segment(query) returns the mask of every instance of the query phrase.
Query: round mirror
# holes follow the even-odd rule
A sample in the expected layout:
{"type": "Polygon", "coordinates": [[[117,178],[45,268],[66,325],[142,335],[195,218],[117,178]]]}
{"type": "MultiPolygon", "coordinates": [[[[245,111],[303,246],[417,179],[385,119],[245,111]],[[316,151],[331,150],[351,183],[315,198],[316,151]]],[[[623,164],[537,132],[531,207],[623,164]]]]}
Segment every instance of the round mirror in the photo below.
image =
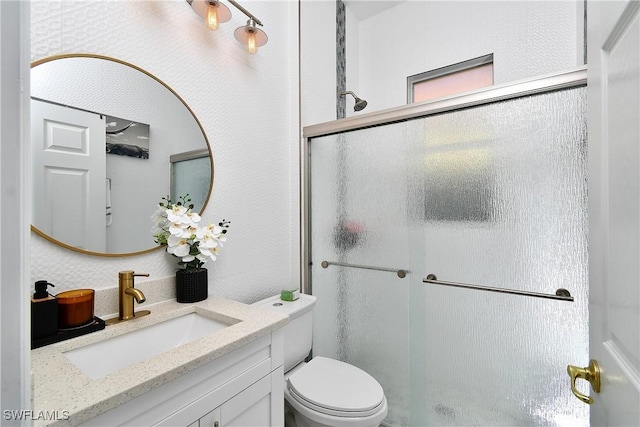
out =
{"type": "Polygon", "coordinates": [[[95,55],[72,54],[47,58],[33,63],[31,71],[31,112],[33,221],[32,230],[50,241],[72,250],[93,255],[121,256],[142,254],[160,247],[153,241],[151,217],[163,197],[170,196],[173,201],[188,193],[196,211],[202,212],[209,198],[213,182],[213,160],[207,138],[199,121],[181,97],[159,79],[138,67],[116,59],[95,55]]]}

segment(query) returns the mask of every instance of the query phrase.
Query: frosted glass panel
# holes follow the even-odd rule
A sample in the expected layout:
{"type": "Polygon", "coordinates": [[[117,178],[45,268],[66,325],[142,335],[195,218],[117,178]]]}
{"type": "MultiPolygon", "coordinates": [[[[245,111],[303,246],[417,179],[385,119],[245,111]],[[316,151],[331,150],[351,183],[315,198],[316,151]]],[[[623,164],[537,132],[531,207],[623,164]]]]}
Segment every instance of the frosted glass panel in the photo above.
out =
{"type": "Polygon", "coordinates": [[[408,412],[409,367],[407,360],[410,331],[407,307],[410,285],[420,280],[421,269],[417,268],[423,258],[418,249],[423,245],[421,203],[423,180],[421,135],[404,135],[415,130],[408,122],[353,133],[322,138],[311,143],[312,193],[312,291],[318,298],[314,312],[314,354],[346,360],[364,369],[376,378],[386,390],[390,419],[405,419],[408,412]],[[395,273],[333,266],[322,269],[322,260],[378,267],[409,270],[407,277],[401,279],[395,273]]]}
{"type": "Polygon", "coordinates": [[[211,162],[209,157],[201,157],[172,163],[172,199],[176,201],[178,197],[189,194],[194,205],[194,209],[197,213],[202,210],[209,194],[210,184],[212,175],[211,166],[211,162]]]}
{"type": "Polygon", "coordinates": [[[586,90],[577,88],[486,105],[378,127],[313,139],[311,143],[311,287],[318,299],[314,328],[314,354],[339,358],[366,370],[381,382],[389,403],[388,424],[400,426],[514,426],[588,426],[588,408],[571,394],[565,366],[588,361],[586,167],[586,90]],[[566,287],[576,299],[574,303],[424,284],[421,279],[432,272],[442,280],[547,293],[566,287]],[[322,260],[410,270],[403,280],[393,273],[337,266],[321,267],[322,260]]]}

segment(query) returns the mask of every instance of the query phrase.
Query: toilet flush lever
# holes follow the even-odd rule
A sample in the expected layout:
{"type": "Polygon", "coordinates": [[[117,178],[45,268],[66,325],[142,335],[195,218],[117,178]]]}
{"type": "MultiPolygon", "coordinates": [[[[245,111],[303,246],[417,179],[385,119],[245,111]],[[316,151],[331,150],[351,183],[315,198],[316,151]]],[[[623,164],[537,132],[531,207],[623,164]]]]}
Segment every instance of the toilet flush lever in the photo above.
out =
{"type": "Polygon", "coordinates": [[[571,388],[574,395],[583,402],[591,405],[594,401],[592,397],[584,395],[578,391],[575,385],[576,379],[580,378],[588,380],[594,392],[599,393],[601,384],[601,371],[597,362],[598,361],[591,359],[588,367],[582,368],[576,366],[570,365],[567,366],[567,371],[571,379],[571,388]]]}

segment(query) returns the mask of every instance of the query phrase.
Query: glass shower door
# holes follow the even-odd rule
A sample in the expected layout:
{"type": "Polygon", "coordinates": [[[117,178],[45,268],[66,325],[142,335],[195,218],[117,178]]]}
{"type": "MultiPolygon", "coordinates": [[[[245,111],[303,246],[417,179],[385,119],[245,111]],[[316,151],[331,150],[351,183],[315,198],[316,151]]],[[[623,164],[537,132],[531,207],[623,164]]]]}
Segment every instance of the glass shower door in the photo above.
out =
{"type": "Polygon", "coordinates": [[[314,336],[313,353],[346,361],[367,371],[381,383],[389,403],[388,419],[399,425],[408,425],[410,375],[408,359],[411,334],[408,307],[412,283],[419,283],[422,269],[423,222],[416,207],[422,205],[422,139],[420,135],[405,135],[415,131],[408,122],[394,125],[319,138],[311,143],[311,243],[311,261],[312,293],[318,297],[314,314],[314,336]]]}
{"type": "Polygon", "coordinates": [[[579,87],[508,100],[355,131],[313,138],[310,143],[311,290],[318,298],[314,321],[314,355],[324,355],[347,361],[369,372],[382,384],[389,403],[388,426],[514,426],[588,426],[588,408],[571,395],[565,368],[571,361],[588,359],[587,316],[586,167],[586,89],[579,87]],[[546,294],[565,287],[575,299],[571,302],[436,285],[422,282],[428,273],[442,280],[546,294]],[[394,271],[407,270],[405,279],[394,271]]]}
{"type": "Polygon", "coordinates": [[[558,288],[568,289],[575,299],[571,302],[429,284],[414,288],[414,309],[410,313],[415,340],[412,349],[416,355],[411,368],[424,369],[425,375],[416,379],[413,385],[423,395],[413,400],[412,425],[571,426],[588,425],[588,407],[576,399],[570,391],[566,369],[572,357],[588,361],[588,341],[586,145],[586,88],[576,88],[506,101],[424,118],[424,163],[425,169],[424,275],[435,274],[439,280],[554,295],[558,288]]]}

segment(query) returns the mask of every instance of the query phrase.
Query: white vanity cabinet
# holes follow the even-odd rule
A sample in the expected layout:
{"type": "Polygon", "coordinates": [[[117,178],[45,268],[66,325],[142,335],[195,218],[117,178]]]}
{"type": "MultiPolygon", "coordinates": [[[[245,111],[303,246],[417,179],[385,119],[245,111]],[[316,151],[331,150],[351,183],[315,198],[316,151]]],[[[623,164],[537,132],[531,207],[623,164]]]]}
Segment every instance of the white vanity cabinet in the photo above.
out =
{"type": "Polygon", "coordinates": [[[284,425],[283,332],[281,328],[246,344],[202,366],[188,372],[88,421],[83,426],[152,426],[213,427],[252,426],[260,427],[284,425]]]}
{"type": "Polygon", "coordinates": [[[284,409],[284,403],[276,408],[272,408],[275,402],[272,384],[273,380],[279,377],[280,373],[278,375],[272,374],[260,380],[254,384],[206,415],[190,425],[194,427],[232,427],[274,425],[283,425],[282,420],[276,420],[274,416],[274,409],[280,408],[284,409]],[[264,424],[270,422],[272,424],[264,424]]]}

